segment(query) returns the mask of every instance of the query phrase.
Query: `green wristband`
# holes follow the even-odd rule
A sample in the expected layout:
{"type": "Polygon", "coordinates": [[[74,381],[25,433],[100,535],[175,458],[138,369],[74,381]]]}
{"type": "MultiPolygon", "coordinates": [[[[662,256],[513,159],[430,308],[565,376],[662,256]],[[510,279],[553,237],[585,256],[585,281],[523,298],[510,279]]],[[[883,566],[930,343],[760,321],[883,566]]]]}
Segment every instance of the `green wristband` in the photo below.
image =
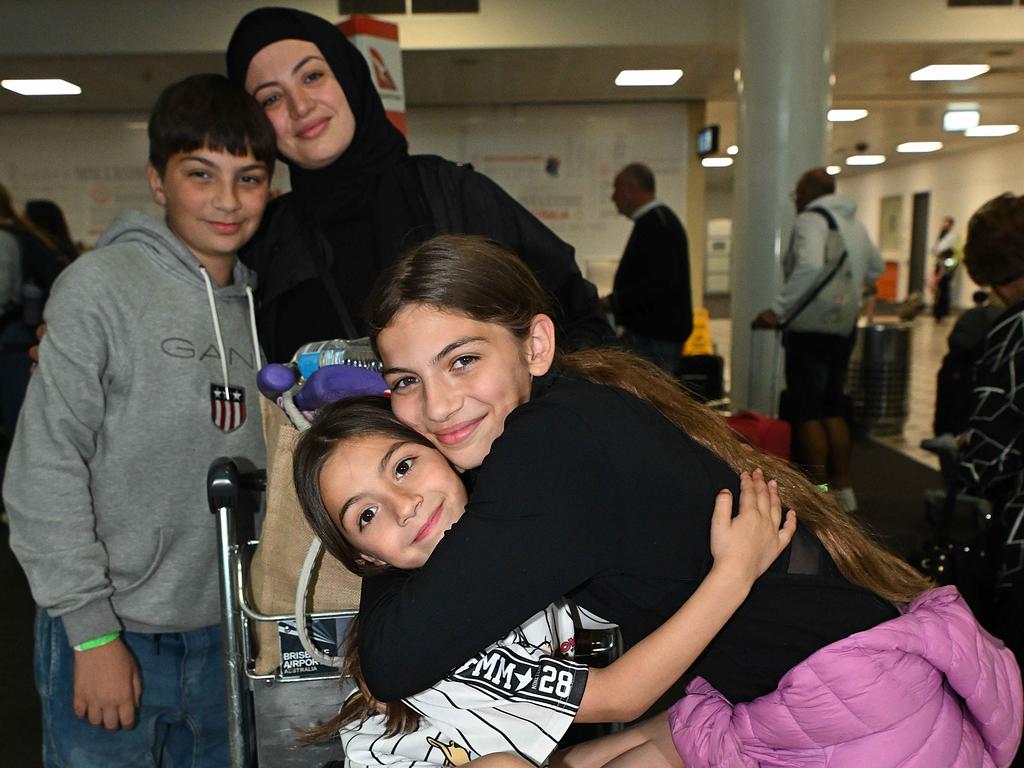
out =
{"type": "Polygon", "coordinates": [[[78,651],[86,651],[109,644],[120,637],[121,632],[119,630],[82,643],[78,645],[73,646],[73,650],[78,651]]]}

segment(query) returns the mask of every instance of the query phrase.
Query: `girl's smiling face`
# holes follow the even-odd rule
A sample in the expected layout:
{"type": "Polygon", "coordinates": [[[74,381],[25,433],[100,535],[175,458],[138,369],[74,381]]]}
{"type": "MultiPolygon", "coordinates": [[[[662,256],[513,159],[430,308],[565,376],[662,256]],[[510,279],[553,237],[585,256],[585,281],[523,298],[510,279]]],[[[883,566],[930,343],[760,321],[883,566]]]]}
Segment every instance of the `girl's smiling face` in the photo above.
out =
{"type": "Polygon", "coordinates": [[[463,482],[441,454],[432,448],[382,435],[370,435],[338,443],[325,463],[320,476],[320,494],[325,507],[340,532],[370,563],[408,569],[419,568],[425,563],[444,534],[463,514],[467,498],[463,482]]]}
{"type": "Polygon", "coordinates": [[[490,451],[493,441],[503,432],[506,416],[530,398],[531,376],[542,375],[550,368],[554,352],[554,331],[552,321],[545,315],[536,315],[526,339],[520,341],[506,328],[426,305],[413,304],[401,310],[379,334],[376,341],[384,363],[384,376],[392,392],[392,409],[399,419],[429,439],[460,471],[479,466],[490,451]]]}

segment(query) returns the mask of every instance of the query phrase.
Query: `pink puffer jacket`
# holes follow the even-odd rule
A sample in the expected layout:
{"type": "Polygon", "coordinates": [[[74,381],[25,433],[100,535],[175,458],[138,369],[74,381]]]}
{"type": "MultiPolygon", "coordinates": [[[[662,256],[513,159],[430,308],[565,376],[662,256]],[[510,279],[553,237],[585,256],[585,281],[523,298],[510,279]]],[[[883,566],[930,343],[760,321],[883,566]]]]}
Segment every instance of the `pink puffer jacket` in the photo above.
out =
{"type": "Polygon", "coordinates": [[[942,587],[923,594],[899,617],[820,649],[785,675],[774,692],[734,707],[701,677],[692,681],[687,694],[668,712],[676,746],[688,767],[710,766],[729,768],[764,766],[852,768],[898,766],[902,768],[975,768],[1010,765],[1020,743],[1024,710],[1020,670],[1011,652],[980,627],[955,587],[942,587]]]}

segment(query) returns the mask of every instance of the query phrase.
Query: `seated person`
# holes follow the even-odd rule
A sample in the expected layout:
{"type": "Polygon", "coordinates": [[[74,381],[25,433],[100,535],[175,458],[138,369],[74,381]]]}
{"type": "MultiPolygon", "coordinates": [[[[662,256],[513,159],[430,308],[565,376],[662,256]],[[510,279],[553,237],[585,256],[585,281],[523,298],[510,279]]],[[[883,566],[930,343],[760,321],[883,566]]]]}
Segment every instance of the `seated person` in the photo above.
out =
{"type": "Polygon", "coordinates": [[[973,408],[961,449],[960,478],[965,491],[992,501],[1002,546],[994,629],[1020,657],[1024,649],[1024,529],[1024,329],[1024,197],[1006,193],[985,203],[969,221],[964,263],[971,278],[981,286],[988,286],[1004,309],[988,332],[974,370],[973,408]]]}
{"type": "Polygon", "coordinates": [[[980,289],[973,294],[975,306],[963,313],[957,320],[948,337],[948,352],[944,357],[937,376],[936,405],[933,426],[935,435],[948,434],[958,435],[966,430],[969,417],[973,408],[973,373],[974,365],[984,348],[985,337],[995,321],[1004,310],[999,304],[989,302],[989,293],[980,289]]]}

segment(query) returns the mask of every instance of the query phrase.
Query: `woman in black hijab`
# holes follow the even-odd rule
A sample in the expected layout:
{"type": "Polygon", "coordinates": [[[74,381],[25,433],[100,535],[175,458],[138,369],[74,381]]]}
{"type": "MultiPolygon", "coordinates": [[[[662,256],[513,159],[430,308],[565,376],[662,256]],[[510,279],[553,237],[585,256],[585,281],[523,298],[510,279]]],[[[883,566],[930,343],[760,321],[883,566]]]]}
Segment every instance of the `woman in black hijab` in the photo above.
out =
{"type": "Polygon", "coordinates": [[[258,316],[262,340],[271,361],[286,361],[305,341],[365,335],[362,306],[379,272],[407,247],[442,232],[486,235],[517,251],[560,306],[562,330],[572,343],[593,343],[610,337],[594,287],[580,275],[573,250],[488,178],[464,166],[433,156],[409,156],[405,138],[388,120],[364,58],[334,25],[316,16],[294,9],[262,8],[247,14],[235,29],[227,53],[228,76],[258,99],[276,129],[279,154],[290,170],[292,190],[269,206],[262,227],[241,256],[260,275],[258,316]]]}

